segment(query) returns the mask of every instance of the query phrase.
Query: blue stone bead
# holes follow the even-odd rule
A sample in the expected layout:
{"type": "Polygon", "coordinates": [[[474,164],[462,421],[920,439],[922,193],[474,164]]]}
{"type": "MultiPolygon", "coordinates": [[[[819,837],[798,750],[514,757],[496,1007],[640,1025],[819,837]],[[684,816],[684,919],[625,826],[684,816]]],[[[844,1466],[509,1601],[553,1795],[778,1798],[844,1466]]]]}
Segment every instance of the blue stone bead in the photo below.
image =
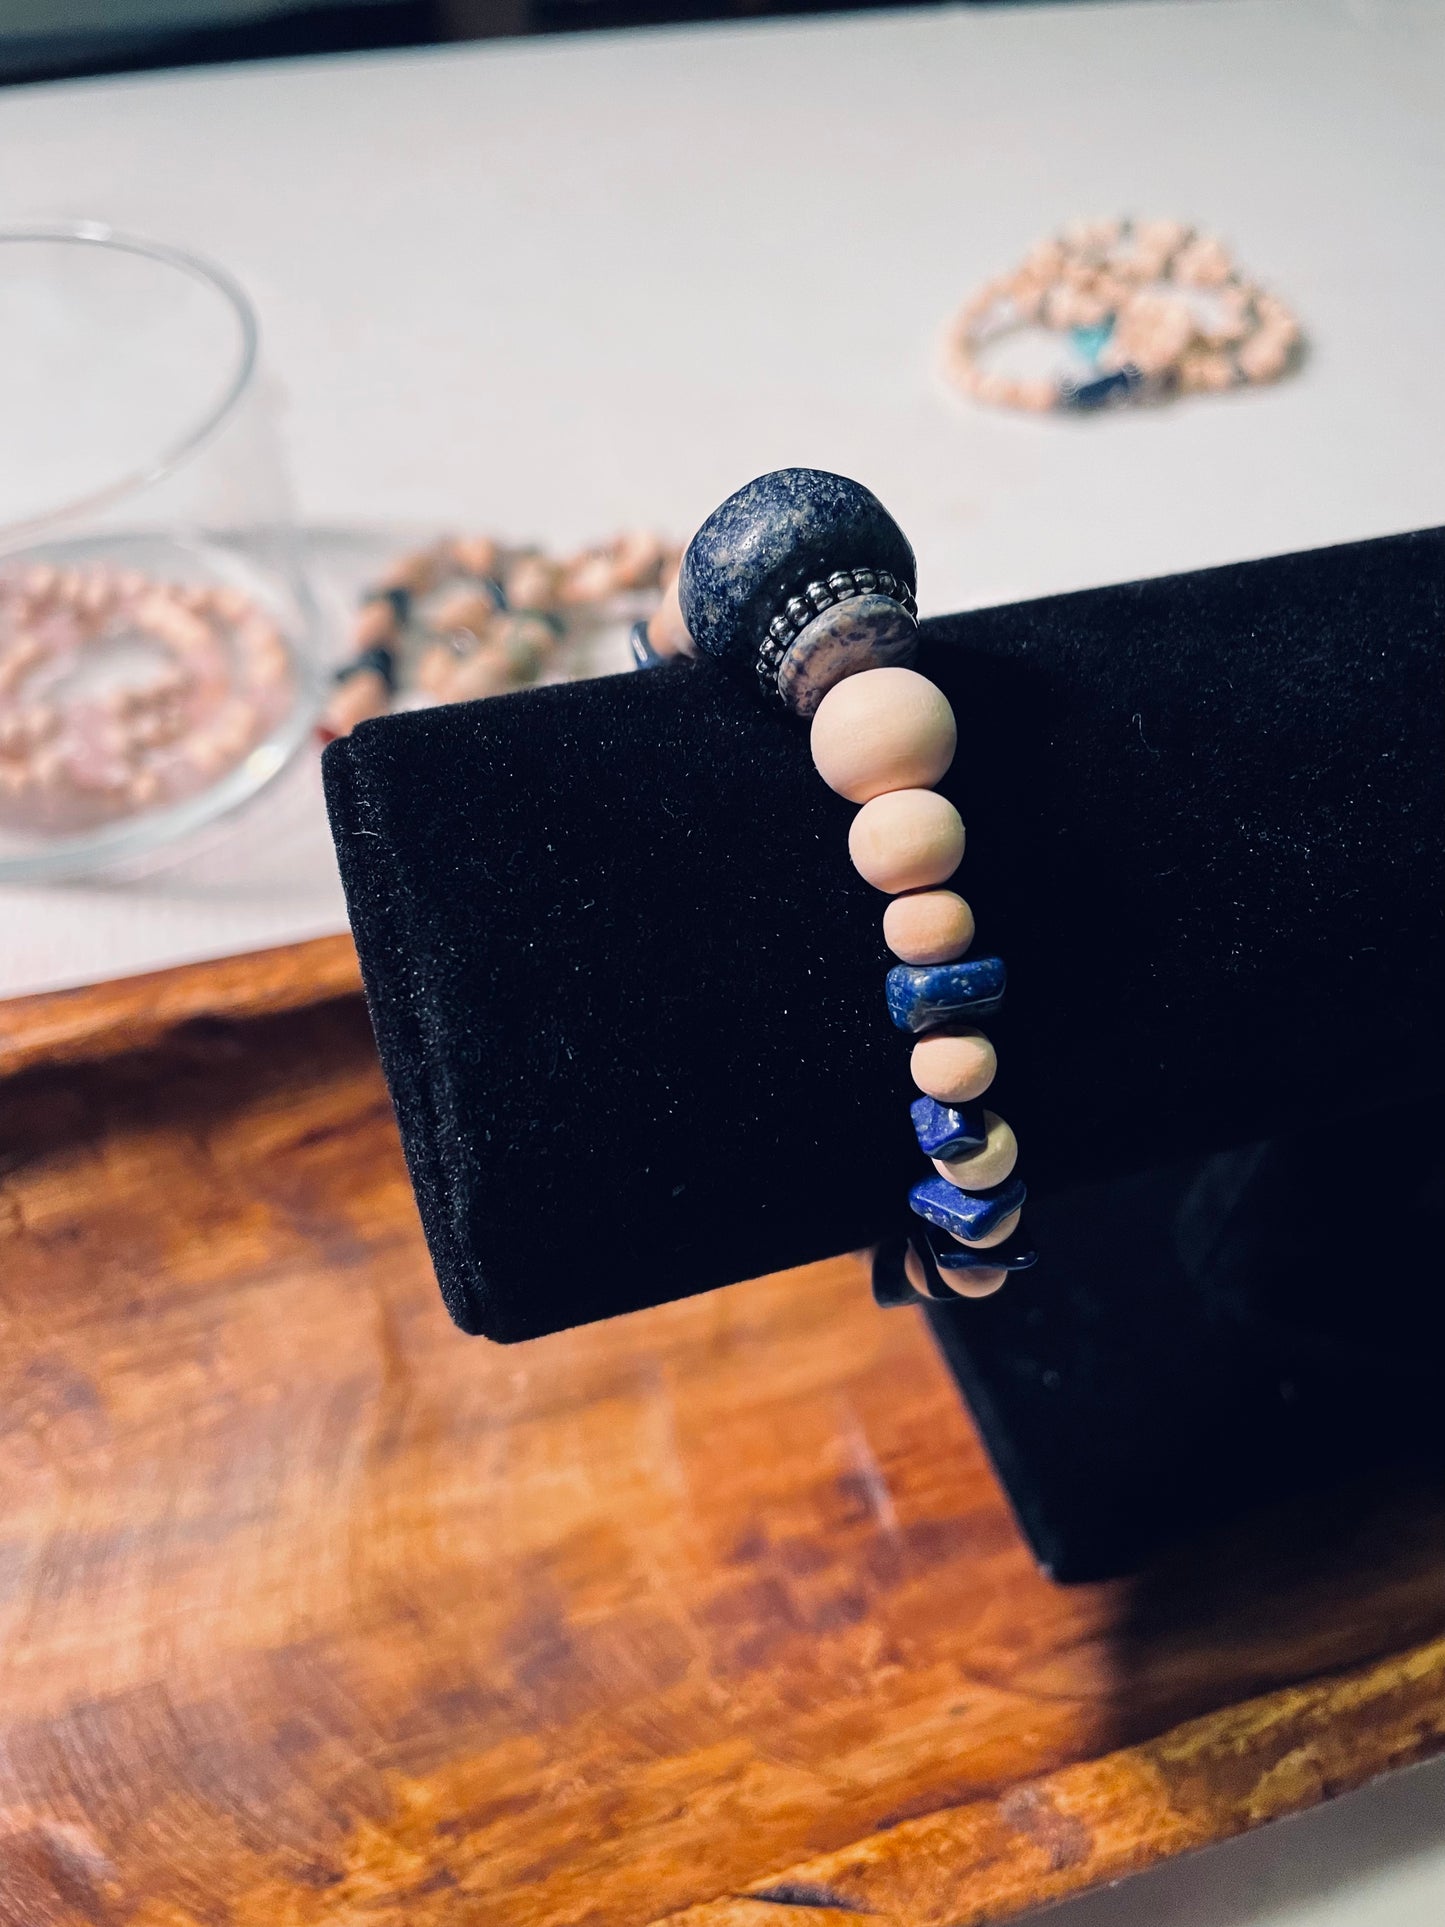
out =
{"type": "Polygon", "coordinates": [[[999,957],[979,957],[946,964],[926,966],[898,965],[889,971],[886,980],[887,1005],[895,1026],[915,1033],[959,1018],[981,1019],[996,1013],[1002,1005],[1006,984],[1006,967],[999,957]]]}
{"type": "Polygon", "coordinates": [[[938,1270],[945,1275],[949,1272],[1000,1269],[1012,1272],[1031,1268],[1037,1261],[1037,1252],[1021,1230],[997,1246],[981,1250],[973,1250],[954,1244],[945,1247],[941,1242],[930,1242],[930,1247],[938,1270]]]}
{"type": "Polygon", "coordinates": [[[944,1105],[926,1095],[912,1101],[910,1112],[919,1146],[925,1155],[947,1161],[984,1147],[988,1141],[984,1107],[980,1101],[956,1107],[944,1105]]]}
{"type": "Polygon", "coordinates": [[[633,625],[629,635],[629,646],[635,668],[642,669],[658,666],[664,659],[651,644],[646,621],[640,620],[633,625]]]}
{"type": "Polygon", "coordinates": [[[1076,350],[1091,363],[1096,362],[1100,353],[1111,337],[1114,326],[1114,317],[1110,316],[1105,322],[1096,325],[1071,329],[1071,340],[1076,350]]]}
{"type": "Polygon", "coordinates": [[[1125,399],[1143,385],[1143,376],[1140,370],[1131,364],[1080,384],[1065,384],[1060,393],[1061,406],[1086,411],[1104,407],[1116,401],[1125,399]]]}
{"type": "Polygon", "coordinates": [[[959,1189],[940,1176],[934,1176],[914,1186],[909,1194],[910,1206],[916,1214],[954,1236],[975,1240],[986,1235],[1022,1206],[1027,1196],[1025,1184],[1015,1176],[986,1191],[968,1192],[959,1189]]]}
{"type": "Polygon", "coordinates": [[[892,574],[909,593],[917,582],[914,552],[900,528],[872,492],[850,479],[827,472],[794,467],[760,476],[732,495],[706,519],[690,543],[681,564],[679,587],[681,613],[701,654],[727,660],[752,677],[772,619],[813,582],[826,582],[831,574],[856,568],[892,574]]]}

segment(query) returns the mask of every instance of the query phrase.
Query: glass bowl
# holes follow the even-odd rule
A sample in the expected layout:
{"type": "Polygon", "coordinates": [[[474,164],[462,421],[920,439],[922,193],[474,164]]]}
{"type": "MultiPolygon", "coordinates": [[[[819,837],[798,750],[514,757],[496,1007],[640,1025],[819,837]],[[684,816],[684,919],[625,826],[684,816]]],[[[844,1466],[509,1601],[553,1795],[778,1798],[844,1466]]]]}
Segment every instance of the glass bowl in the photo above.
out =
{"type": "Polygon", "coordinates": [[[0,231],[0,639],[0,882],[87,874],[142,857],[241,806],[277,776],[309,740],[321,701],[320,636],[277,436],[273,399],[257,375],[257,323],[247,298],[225,272],[183,251],[90,224],[0,231]]]}

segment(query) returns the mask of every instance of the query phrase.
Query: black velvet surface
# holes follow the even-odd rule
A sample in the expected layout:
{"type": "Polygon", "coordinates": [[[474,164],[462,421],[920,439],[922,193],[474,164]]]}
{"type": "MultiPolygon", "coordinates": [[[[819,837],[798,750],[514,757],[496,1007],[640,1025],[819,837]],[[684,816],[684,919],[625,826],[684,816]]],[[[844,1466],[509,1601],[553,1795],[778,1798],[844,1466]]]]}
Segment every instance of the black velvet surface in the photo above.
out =
{"type": "MultiPolygon", "coordinates": [[[[805,730],[713,664],[678,666],[369,722],[325,753],[328,802],[374,1021],[438,1277],[452,1315],[467,1329],[516,1340],[854,1248],[907,1226],[906,1188],[926,1171],[909,1126],[908,1046],[883,1006],[882,898],[855,877],[845,851],[851,811],[812,772],[805,730]]],[[[925,624],[922,668],[946,688],[960,720],[960,754],[945,785],[970,827],[960,885],[979,914],[978,950],[998,949],[1011,968],[995,1102],[1020,1132],[1024,1170],[1038,1198],[1309,1125],[1356,1132],[1372,1110],[1437,1095],[1445,1077],[1445,533],[1427,532],[987,611],[925,624]]],[[[1339,1187],[1341,1244],[1389,1200],[1389,1161],[1372,1152],[1339,1187]]]]}

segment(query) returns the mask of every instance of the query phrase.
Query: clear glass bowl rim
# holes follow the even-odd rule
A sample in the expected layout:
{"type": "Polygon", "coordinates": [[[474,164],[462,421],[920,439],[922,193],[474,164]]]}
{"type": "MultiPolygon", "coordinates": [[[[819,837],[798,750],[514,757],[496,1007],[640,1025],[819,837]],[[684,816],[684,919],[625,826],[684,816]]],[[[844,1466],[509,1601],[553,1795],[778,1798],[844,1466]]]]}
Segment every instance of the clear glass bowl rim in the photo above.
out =
{"type": "Polygon", "coordinates": [[[103,511],[162,480],[182,466],[220,430],[250,386],[257,366],[259,331],[254,309],[243,289],[222,267],[186,249],[123,232],[96,221],[65,222],[29,223],[0,226],[0,246],[21,243],[68,244],[99,247],[136,255],[183,273],[211,288],[228,305],[239,328],[240,346],[232,372],[221,393],[204,416],[147,463],[92,492],[32,516],[0,525],[0,549],[103,511]]]}

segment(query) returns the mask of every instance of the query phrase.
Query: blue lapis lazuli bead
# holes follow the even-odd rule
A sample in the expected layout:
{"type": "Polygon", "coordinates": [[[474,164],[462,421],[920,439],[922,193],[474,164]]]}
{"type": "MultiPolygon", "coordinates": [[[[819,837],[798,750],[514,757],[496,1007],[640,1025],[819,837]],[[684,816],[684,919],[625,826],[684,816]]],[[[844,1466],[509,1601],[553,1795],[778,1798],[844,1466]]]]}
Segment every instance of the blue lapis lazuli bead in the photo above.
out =
{"type": "Polygon", "coordinates": [[[639,620],[633,626],[629,635],[629,648],[636,668],[643,669],[657,666],[664,660],[651,643],[646,622],[639,620]]]}
{"type": "Polygon", "coordinates": [[[940,1176],[934,1176],[914,1186],[909,1194],[910,1206],[916,1214],[954,1236],[974,1240],[987,1235],[1023,1205],[1027,1194],[1025,1184],[1015,1176],[985,1191],[975,1192],[962,1191],[940,1176]]]}
{"type": "Polygon", "coordinates": [[[1006,969],[999,957],[980,957],[941,965],[923,966],[898,965],[889,971],[886,980],[887,1003],[893,1023],[902,1030],[918,1032],[944,1022],[962,1018],[986,1018],[1002,1006],[1006,984],[1006,969]]]}
{"type": "Polygon", "coordinates": [[[1031,1268],[1037,1261],[1037,1252],[1025,1237],[1012,1237],[998,1246],[980,1249],[972,1249],[952,1243],[946,1249],[936,1244],[930,1246],[938,1270],[942,1273],[988,1269],[1001,1269],[1011,1272],[1031,1268]]]}
{"type": "Polygon", "coordinates": [[[1067,385],[1061,390],[1060,400],[1063,407],[1087,411],[1101,408],[1126,398],[1142,386],[1143,376],[1139,369],[1131,365],[1126,366],[1078,384],[1067,385]]]}
{"type": "Polygon", "coordinates": [[[953,1159],[984,1147],[988,1136],[985,1110],[981,1102],[955,1107],[942,1104],[930,1097],[922,1096],[911,1103],[910,1112],[920,1150],[927,1156],[944,1160],[953,1159]]]}

